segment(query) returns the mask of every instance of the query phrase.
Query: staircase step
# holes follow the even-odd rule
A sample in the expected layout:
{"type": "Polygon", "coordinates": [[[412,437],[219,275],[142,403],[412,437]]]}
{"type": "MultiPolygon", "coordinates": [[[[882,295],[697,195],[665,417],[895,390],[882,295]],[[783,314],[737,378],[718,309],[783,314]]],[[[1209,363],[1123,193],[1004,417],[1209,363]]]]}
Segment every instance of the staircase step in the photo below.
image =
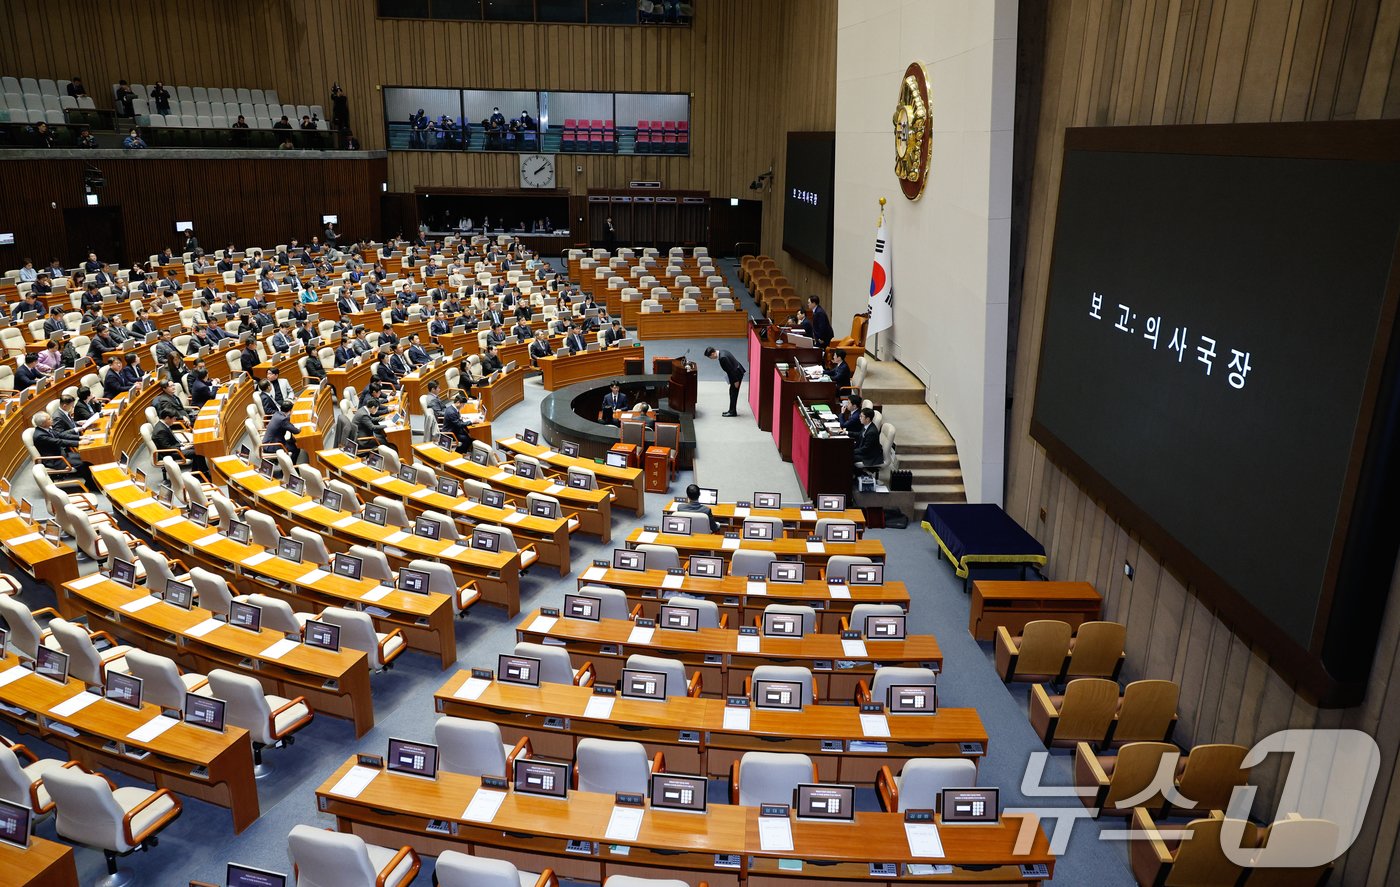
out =
{"type": "Polygon", "coordinates": [[[898,452],[902,458],[909,456],[957,456],[957,449],[955,444],[941,444],[913,443],[897,437],[895,444],[898,452]]]}
{"type": "Polygon", "coordinates": [[[924,454],[910,455],[901,451],[899,459],[900,467],[916,471],[923,469],[959,468],[960,463],[955,454],[936,455],[924,454]]]}
{"type": "MultiPolygon", "coordinates": [[[[914,484],[962,484],[962,476],[960,467],[955,466],[950,468],[938,469],[911,469],[914,484]]],[[[898,467],[902,469],[906,469],[905,462],[901,460],[898,467]]]]}
{"type": "Polygon", "coordinates": [[[882,389],[874,388],[867,384],[861,388],[861,398],[868,399],[877,404],[886,405],[917,405],[925,403],[925,392],[923,388],[896,388],[882,389]]]}

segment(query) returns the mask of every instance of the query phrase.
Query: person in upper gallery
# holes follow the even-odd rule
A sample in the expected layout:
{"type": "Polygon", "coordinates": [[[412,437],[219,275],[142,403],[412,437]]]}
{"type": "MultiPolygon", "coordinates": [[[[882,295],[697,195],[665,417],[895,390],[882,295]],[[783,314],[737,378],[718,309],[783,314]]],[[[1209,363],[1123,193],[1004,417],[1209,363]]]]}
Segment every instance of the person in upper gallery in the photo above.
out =
{"type": "Polygon", "coordinates": [[[837,349],[831,354],[832,362],[828,372],[830,379],[837,387],[838,391],[850,385],[852,374],[846,359],[847,355],[844,349],[837,349]]]}
{"type": "Polygon", "coordinates": [[[54,135],[46,123],[41,121],[33,128],[33,143],[34,147],[43,148],[52,148],[55,146],[54,135]]]}
{"type": "Polygon", "coordinates": [[[704,353],[705,357],[718,360],[721,368],[725,373],[729,388],[729,409],[720,415],[726,417],[737,417],[737,401],[740,387],[744,378],[746,371],[744,367],[728,350],[718,349],[711,346],[705,349],[704,353]]]}
{"type": "Polygon", "coordinates": [[[710,507],[699,503],[700,488],[697,484],[691,483],[685,488],[686,500],[678,505],[675,510],[684,513],[697,513],[704,514],[708,520],[708,527],[705,532],[716,534],[720,532],[719,524],[716,520],[710,507]]]}
{"type": "Polygon", "coordinates": [[[114,95],[114,105],[119,117],[134,117],[134,102],[138,97],[126,81],[121,80],[114,95]]]}
{"type": "Polygon", "coordinates": [[[89,128],[85,127],[80,130],[77,145],[78,147],[84,149],[95,149],[99,147],[98,141],[92,134],[89,128]]]}
{"type": "Polygon", "coordinates": [[[150,100],[154,102],[156,113],[163,115],[168,115],[171,111],[171,107],[170,103],[171,95],[169,91],[161,82],[157,81],[151,88],[149,94],[150,100]]]}
{"type": "Polygon", "coordinates": [[[130,130],[129,134],[123,141],[123,147],[127,149],[143,149],[147,148],[147,144],[141,137],[137,129],[134,128],[130,130]]]}
{"type": "Polygon", "coordinates": [[[76,98],[87,95],[86,89],[82,81],[81,77],[73,76],[66,88],[67,94],[71,97],[76,98]]]}
{"type": "Polygon", "coordinates": [[[301,130],[306,131],[313,131],[317,128],[310,115],[309,115],[303,115],[299,125],[301,130]]]}
{"type": "Polygon", "coordinates": [[[291,123],[287,115],[282,115],[278,121],[274,123],[272,128],[275,130],[292,130],[293,128],[291,123]]]}
{"type": "Polygon", "coordinates": [[[350,114],[347,95],[338,83],[333,83],[331,94],[331,123],[333,128],[340,131],[346,131],[350,129],[350,114]]]}
{"type": "Polygon", "coordinates": [[[612,218],[607,218],[605,221],[604,246],[609,252],[616,250],[617,234],[612,218]]]}
{"type": "Polygon", "coordinates": [[[245,130],[250,129],[250,127],[246,120],[244,115],[240,114],[232,125],[232,129],[240,129],[245,130]]]}
{"type": "Polygon", "coordinates": [[[34,429],[32,441],[41,458],[52,471],[61,471],[64,467],[58,460],[66,460],[68,467],[78,475],[88,490],[96,490],[90,467],[76,454],[76,448],[80,442],[80,435],[73,431],[61,432],[53,428],[52,416],[48,412],[39,411],[31,418],[34,429]]]}

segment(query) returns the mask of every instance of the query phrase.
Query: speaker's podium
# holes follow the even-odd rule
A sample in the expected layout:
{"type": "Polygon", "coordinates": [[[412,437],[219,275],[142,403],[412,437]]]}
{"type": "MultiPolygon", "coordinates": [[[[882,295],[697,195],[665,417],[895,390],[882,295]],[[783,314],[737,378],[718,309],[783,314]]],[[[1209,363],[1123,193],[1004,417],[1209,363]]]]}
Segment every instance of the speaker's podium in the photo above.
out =
{"type": "Polygon", "coordinates": [[[668,403],[671,410],[680,413],[694,413],[697,404],[698,374],[696,365],[683,357],[675,358],[655,357],[653,361],[652,371],[654,375],[670,374],[668,396],[668,403]]]}

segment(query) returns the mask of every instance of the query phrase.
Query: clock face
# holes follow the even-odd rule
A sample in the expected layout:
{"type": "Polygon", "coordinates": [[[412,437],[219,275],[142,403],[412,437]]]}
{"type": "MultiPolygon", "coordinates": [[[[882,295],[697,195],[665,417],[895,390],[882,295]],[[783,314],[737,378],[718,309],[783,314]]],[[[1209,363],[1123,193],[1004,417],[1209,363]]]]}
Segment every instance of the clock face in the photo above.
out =
{"type": "Polygon", "coordinates": [[[900,92],[892,119],[895,147],[894,171],[900,182],[902,192],[907,199],[916,200],[923,192],[927,179],[931,156],[931,112],[926,74],[920,62],[911,62],[901,82],[900,92]]]}
{"type": "Polygon", "coordinates": [[[553,158],[540,154],[527,154],[520,157],[520,182],[522,188],[553,188],[555,184],[556,169],[553,158]]]}

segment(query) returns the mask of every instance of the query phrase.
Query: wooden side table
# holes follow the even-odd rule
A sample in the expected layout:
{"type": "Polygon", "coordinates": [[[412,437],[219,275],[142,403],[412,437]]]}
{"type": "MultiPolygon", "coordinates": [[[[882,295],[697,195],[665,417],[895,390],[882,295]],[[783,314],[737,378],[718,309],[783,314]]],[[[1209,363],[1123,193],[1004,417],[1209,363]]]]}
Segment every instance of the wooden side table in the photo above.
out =
{"type": "Polygon", "coordinates": [[[989,641],[994,639],[998,626],[1004,626],[1014,635],[1020,634],[1027,622],[1044,619],[1066,621],[1076,630],[1083,622],[1097,620],[1101,615],[1102,597],[1088,582],[1018,581],[1000,581],[976,580],[972,582],[969,629],[975,639],[989,641]]]}
{"type": "Polygon", "coordinates": [[[645,488],[647,492],[663,493],[668,491],[670,486],[670,448],[655,446],[647,447],[645,459],[645,488]]]}

